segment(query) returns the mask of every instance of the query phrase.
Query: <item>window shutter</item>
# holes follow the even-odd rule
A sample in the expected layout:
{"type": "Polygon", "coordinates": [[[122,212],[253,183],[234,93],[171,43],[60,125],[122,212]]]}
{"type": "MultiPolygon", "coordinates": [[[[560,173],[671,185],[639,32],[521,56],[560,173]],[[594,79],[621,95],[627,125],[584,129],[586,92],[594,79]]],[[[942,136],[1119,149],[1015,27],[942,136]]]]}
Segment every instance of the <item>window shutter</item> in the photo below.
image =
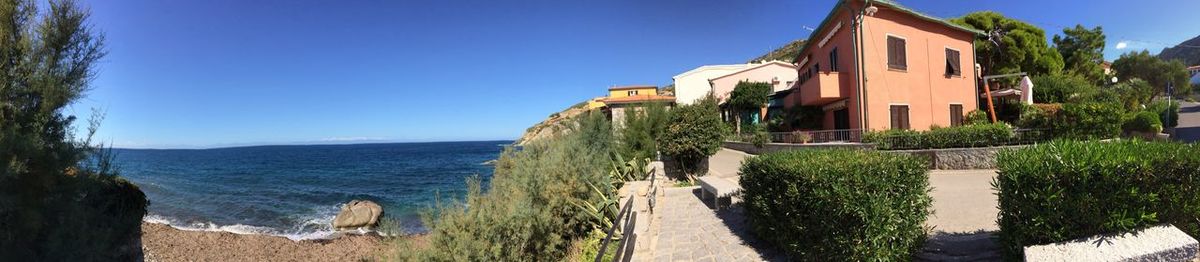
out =
{"type": "Polygon", "coordinates": [[[888,62],[889,68],[892,69],[906,70],[907,66],[906,57],[905,40],[894,36],[888,36],[887,38],[888,62]]]}
{"type": "Polygon", "coordinates": [[[903,129],[911,129],[910,124],[909,114],[908,107],[903,105],[900,109],[902,113],[903,118],[902,116],[901,122],[902,120],[903,129]]]}
{"type": "Polygon", "coordinates": [[[961,76],[961,70],[960,57],[959,52],[951,49],[946,49],[947,67],[947,75],[961,76]]]}
{"type": "Polygon", "coordinates": [[[951,126],[959,126],[963,125],[963,120],[962,105],[950,105],[950,114],[951,126]]]}

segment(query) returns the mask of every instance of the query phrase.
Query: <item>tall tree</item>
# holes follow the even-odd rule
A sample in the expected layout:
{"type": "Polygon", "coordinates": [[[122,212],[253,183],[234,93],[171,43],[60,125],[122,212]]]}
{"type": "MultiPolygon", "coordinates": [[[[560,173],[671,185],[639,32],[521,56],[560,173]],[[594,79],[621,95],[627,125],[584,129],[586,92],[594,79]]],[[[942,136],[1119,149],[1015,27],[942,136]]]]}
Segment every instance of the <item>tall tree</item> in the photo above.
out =
{"type": "Polygon", "coordinates": [[[89,14],[73,0],[50,1],[41,12],[33,0],[0,0],[0,256],[1,260],[26,261],[140,260],[140,224],[147,202],[143,193],[134,185],[116,176],[102,150],[92,145],[90,138],[98,126],[99,116],[93,116],[86,138],[81,140],[72,136],[72,124],[76,118],[63,112],[64,108],[83,96],[94,76],[96,63],[104,56],[102,35],[86,24],[89,14]]]}
{"type": "Polygon", "coordinates": [[[1044,30],[1024,22],[1003,16],[1002,14],[990,11],[983,11],[968,14],[960,18],[950,19],[951,22],[979,30],[984,32],[987,36],[975,40],[976,53],[983,68],[983,75],[990,75],[1025,72],[1035,75],[1055,75],[1060,73],[1063,67],[1063,57],[1047,43],[1044,30]]]}
{"type": "Polygon", "coordinates": [[[1105,78],[1104,71],[1100,64],[1104,62],[1102,53],[1105,47],[1105,42],[1106,38],[1101,27],[1098,26],[1091,29],[1084,28],[1082,25],[1077,25],[1073,28],[1068,28],[1063,30],[1063,35],[1055,35],[1053,41],[1064,62],[1064,70],[1068,73],[1075,74],[1083,77],[1094,84],[1101,84],[1105,82],[1105,78]]]}
{"type": "Polygon", "coordinates": [[[772,84],[764,82],[756,82],[740,81],[731,92],[727,105],[735,111],[736,132],[741,134],[742,114],[743,111],[758,112],[767,105],[772,89],[772,84]]]}
{"type": "Polygon", "coordinates": [[[1127,81],[1135,78],[1139,78],[1148,82],[1154,89],[1154,94],[1164,94],[1169,83],[1175,87],[1175,95],[1185,95],[1190,93],[1189,74],[1183,63],[1177,60],[1165,61],[1157,57],[1152,55],[1148,51],[1144,50],[1139,52],[1131,52],[1121,55],[1118,59],[1113,62],[1113,69],[1116,73],[1119,81],[1127,81]]]}

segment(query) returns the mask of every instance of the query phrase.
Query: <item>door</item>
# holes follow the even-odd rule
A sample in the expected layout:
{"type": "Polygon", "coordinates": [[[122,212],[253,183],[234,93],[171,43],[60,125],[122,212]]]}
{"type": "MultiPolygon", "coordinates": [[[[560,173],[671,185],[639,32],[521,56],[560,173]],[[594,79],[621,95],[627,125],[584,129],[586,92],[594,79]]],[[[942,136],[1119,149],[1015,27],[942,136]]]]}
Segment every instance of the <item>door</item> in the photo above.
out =
{"type": "Polygon", "coordinates": [[[850,122],[848,109],[840,109],[833,112],[834,120],[834,129],[850,129],[850,122]]]}
{"type": "Polygon", "coordinates": [[[838,141],[852,141],[853,138],[851,137],[852,133],[849,129],[850,129],[850,122],[848,109],[844,108],[833,112],[834,120],[834,128],[839,131],[834,132],[834,136],[833,140],[838,141]]]}

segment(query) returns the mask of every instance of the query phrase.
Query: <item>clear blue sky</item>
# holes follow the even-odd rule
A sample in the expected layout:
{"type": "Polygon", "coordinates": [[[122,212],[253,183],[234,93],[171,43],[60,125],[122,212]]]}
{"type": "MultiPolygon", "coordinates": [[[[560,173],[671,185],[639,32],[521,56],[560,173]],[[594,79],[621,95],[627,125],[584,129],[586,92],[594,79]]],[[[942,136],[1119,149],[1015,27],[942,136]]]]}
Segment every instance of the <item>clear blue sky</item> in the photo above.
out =
{"type": "MultiPolygon", "coordinates": [[[[84,0],[93,11],[92,24],[107,35],[108,52],[88,97],[67,112],[86,117],[94,107],[108,112],[98,137],[118,147],[211,147],[236,145],[384,141],[433,141],[515,139],[527,127],[576,102],[603,95],[607,86],[633,84],[670,85],[672,76],[704,64],[740,63],[810,33],[801,26],[816,27],[835,1],[291,1],[202,0],[198,1],[122,0],[84,0]]],[[[1200,1],[977,1],[901,0],[905,5],[935,16],[952,17],[979,10],[994,10],[1035,24],[1054,34],[1075,23],[1103,26],[1109,38],[1107,57],[1112,60],[1124,51],[1146,49],[1157,51],[1200,34],[1200,1]],[[1126,50],[1114,49],[1120,41],[1128,41],[1126,50]]]]}

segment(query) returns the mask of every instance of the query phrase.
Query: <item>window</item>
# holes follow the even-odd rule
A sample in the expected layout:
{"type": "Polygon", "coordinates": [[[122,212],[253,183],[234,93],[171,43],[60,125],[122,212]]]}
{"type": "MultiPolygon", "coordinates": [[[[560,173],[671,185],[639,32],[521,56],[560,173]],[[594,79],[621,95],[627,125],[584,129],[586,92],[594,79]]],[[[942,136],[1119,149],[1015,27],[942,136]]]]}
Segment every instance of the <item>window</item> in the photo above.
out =
{"type": "Polygon", "coordinates": [[[629,90],[628,92],[627,90],[627,95],[630,96],[634,96],[638,95],[638,90],[629,90]]]}
{"type": "Polygon", "coordinates": [[[814,63],[813,67],[812,68],[813,75],[815,75],[820,72],[820,70],[819,63],[814,63]]]}
{"type": "Polygon", "coordinates": [[[888,65],[889,69],[903,70],[907,70],[906,55],[906,40],[895,36],[888,36],[887,39],[888,65]]]}
{"type": "Polygon", "coordinates": [[[892,129],[910,129],[909,120],[909,111],[907,105],[890,105],[891,117],[891,123],[892,129]]]}
{"type": "Polygon", "coordinates": [[[963,112],[963,106],[958,104],[950,104],[950,126],[959,126],[963,125],[963,121],[964,117],[963,112]]]}
{"type": "Polygon", "coordinates": [[[946,76],[961,76],[961,72],[960,59],[959,51],[947,48],[946,51],[946,76]]]}
{"type": "Polygon", "coordinates": [[[838,72],[839,70],[838,51],[836,47],[834,47],[831,51],[829,55],[830,59],[830,71],[833,72],[838,72]]]}

